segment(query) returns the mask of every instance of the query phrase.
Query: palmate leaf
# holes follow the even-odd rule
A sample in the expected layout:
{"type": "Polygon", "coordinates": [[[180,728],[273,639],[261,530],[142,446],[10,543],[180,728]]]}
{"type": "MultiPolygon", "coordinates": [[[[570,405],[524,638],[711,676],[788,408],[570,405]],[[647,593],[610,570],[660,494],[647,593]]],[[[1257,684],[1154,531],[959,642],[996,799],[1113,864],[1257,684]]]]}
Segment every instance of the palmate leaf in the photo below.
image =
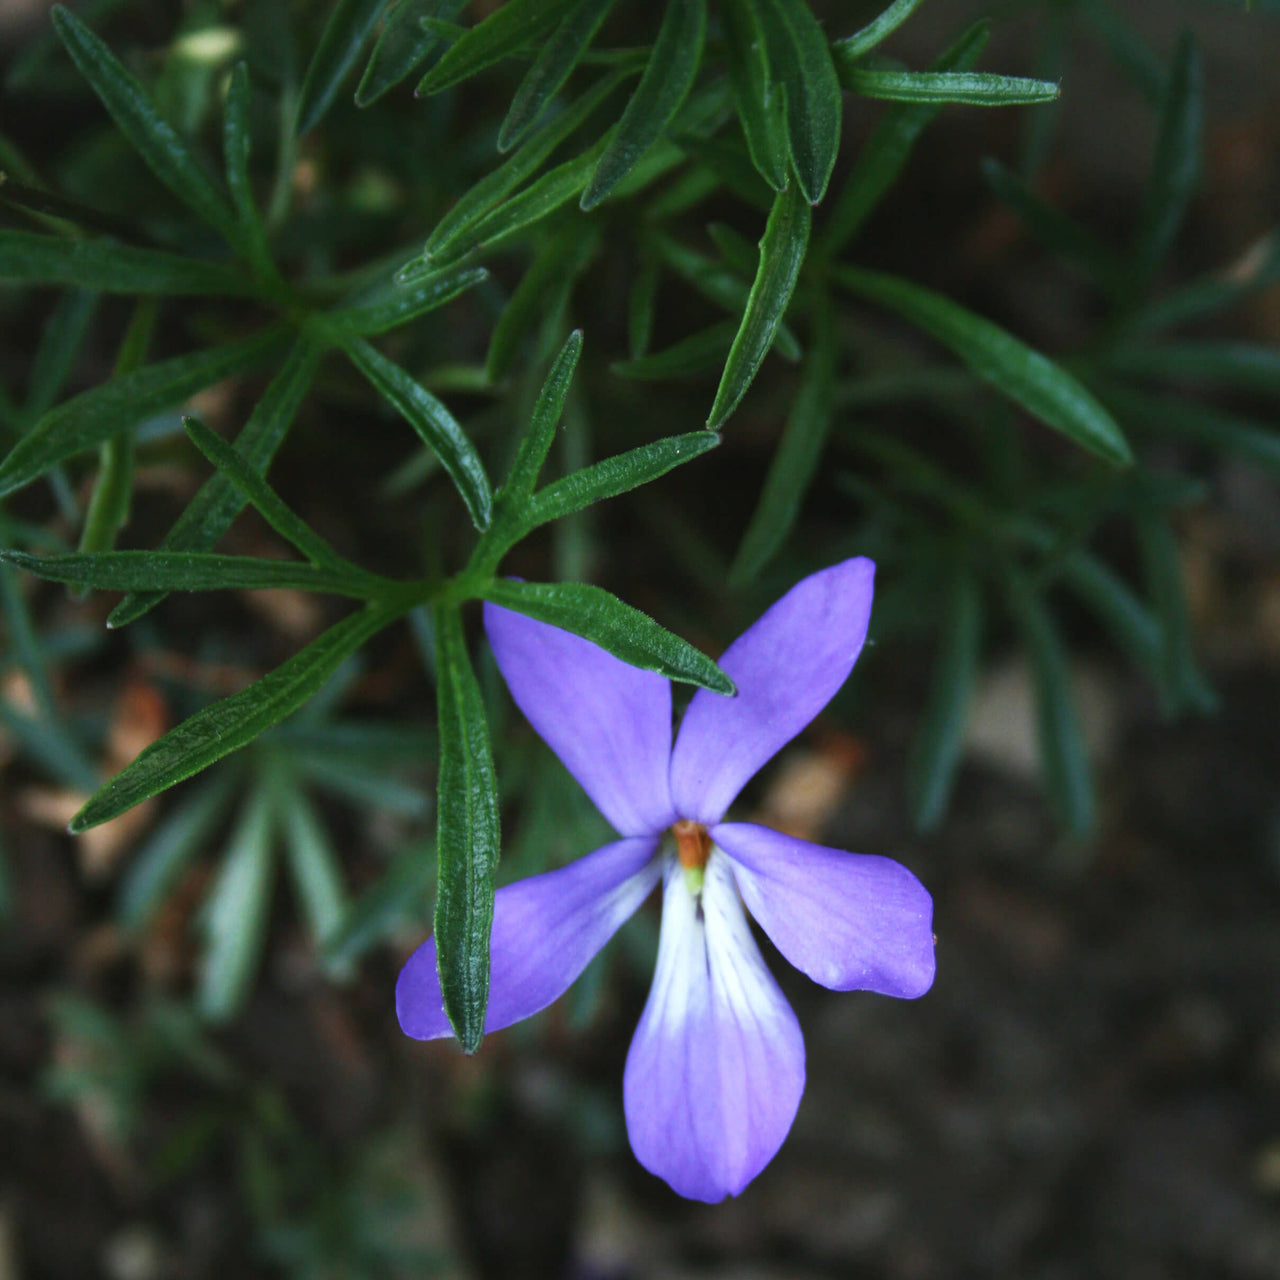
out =
{"type": "Polygon", "coordinates": [[[162,411],[179,405],[190,395],[226,378],[239,374],[268,359],[286,340],[290,328],[283,321],[245,338],[214,348],[154,363],[81,393],[45,414],[0,465],[0,497],[23,487],[60,462],[162,411]]]}
{"type": "Polygon", "coordinates": [[[67,9],[57,4],[51,11],[52,24],[80,73],[87,79],[113,119],[157,178],[205,222],[217,229],[233,247],[244,247],[244,235],[233,210],[200,162],[168,122],[161,117],[146,91],[85,24],[67,9]]]}
{"type": "Polygon", "coordinates": [[[357,107],[366,108],[415,71],[439,43],[440,36],[424,24],[423,19],[452,20],[464,7],[468,0],[399,0],[389,15],[368,62],[356,92],[355,99],[357,107]]]}
{"type": "Polygon", "coordinates": [[[485,589],[484,597],[488,602],[513,610],[586,638],[628,664],[728,696],[737,691],[729,677],[710,659],[646,615],[601,588],[580,583],[542,584],[496,579],[485,589]]]}
{"type": "Polygon", "coordinates": [[[740,402],[774,339],[798,279],[808,243],[811,218],[809,202],[798,184],[793,184],[777,196],[760,245],[759,263],[737,334],[734,338],[707,422],[708,429],[715,430],[722,426],[740,402]]]}
{"type": "Polygon", "coordinates": [[[366,606],[330,628],[299,653],[243,691],[216,702],[175,727],[143,751],[132,763],[97,791],[71,821],[69,829],[74,835],[115,817],[149,797],[167,789],[241,747],[293,712],[323,687],[336,670],[353,652],[407,609],[409,604],[378,603],[366,606]]]}
{"type": "Polygon", "coordinates": [[[494,877],[500,850],[498,791],[484,706],[466,648],[460,615],[456,609],[439,607],[434,612],[440,752],[438,783],[437,886],[434,932],[444,1009],[464,1052],[474,1053],[482,1040],[489,985],[489,945],[495,893],[494,877]]]}
{"type": "Polygon", "coordinates": [[[838,267],[833,277],[859,296],[890,308],[946,345],[978,375],[1029,412],[1104,461],[1121,466],[1130,464],[1133,457],[1124,436],[1110,414],[1076,378],[987,319],[980,317],[939,294],[891,276],[858,268],[838,267]]]}
{"type": "Polygon", "coordinates": [[[475,525],[483,531],[489,524],[492,499],[492,492],[479,455],[460,425],[443,404],[405,371],[358,336],[350,335],[343,338],[343,347],[347,355],[375,389],[398,410],[428,447],[436,454],[454,482],[475,525]]]}
{"type": "Polygon", "coordinates": [[[574,5],[562,19],[523,78],[499,130],[498,148],[505,152],[521,140],[565,82],[589,47],[617,0],[575,0],[574,5]]]}
{"type": "Polygon", "coordinates": [[[579,206],[586,212],[598,205],[631,171],[672,121],[697,77],[705,36],[707,19],[706,0],[667,0],[663,20],[645,71],[592,174],[579,206]]]}
{"type": "Polygon", "coordinates": [[[986,73],[960,72],[875,70],[841,64],[840,79],[844,87],[865,97],[893,101],[983,106],[1027,105],[1055,100],[1061,92],[1056,82],[986,73]]]}
{"type": "Polygon", "coordinates": [[[765,43],[770,79],[777,82],[785,96],[787,126],[791,159],[806,199],[814,205],[823,198],[838,153],[842,110],[840,87],[828,42],[806,0],[751,0],[765,43]]]}
{"type": "MultiPolygon", "coordinates": [[[[236,452],[259,474],[264,473],[293,421],[319,367],[324,350],[305,336],[299,337],[235,441],[236,452]]],[[[245,505],[245,499],[225,473],[219,472],[204,483],[171,528],[158,549],[167,552],[205,552],[213,547],[245,505]]],[[[144,615],[164,598],[164,591],[143,590],[128,594],[109,615],[107,626],[118,629],[144,615]]]]}
{"type": "Polygon", "coordinates": [[[388,0],[338,0],[333,6],[304,78],[298,101],[296,132],[298,136],[306,135],[318,123],[330,106],[342,82],[353,66],[388,0]]]}
{"type": "Polygon", "coordinates": [[[502,6],[459,38],[445,53],[419,84],[416,91],[418,95],[434,94],[473,75],[517,51],[526,44],[538,41],[556,25],[576,0],[508,0],[502,6]]]}
{"type": "Polygon", "coordinates": [[[162,251],[135,247],[106,240],[63,237],[5,228],[0,229],[0,279],[21,284],[70,286],[102,292],[128,294],[254,296],[257,292],[255,284],[233,268],[162,251]]]}

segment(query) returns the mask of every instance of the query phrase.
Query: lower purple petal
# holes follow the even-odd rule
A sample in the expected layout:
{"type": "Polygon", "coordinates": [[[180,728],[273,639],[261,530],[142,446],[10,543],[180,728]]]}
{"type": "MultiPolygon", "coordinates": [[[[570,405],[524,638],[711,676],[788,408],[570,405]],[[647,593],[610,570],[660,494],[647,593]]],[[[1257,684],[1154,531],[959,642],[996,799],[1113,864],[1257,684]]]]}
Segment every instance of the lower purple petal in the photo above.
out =
{"type": "Polygon", "coordinates": [[[935,970],[931,896],[913,873],[892,859],[833,850],[753,824],[721,824],[710,831],[713,842],[729,856],[744,903],[784,957],[816,982],[835,990],[863,989],[901,998],[917,998],[932,986],[935,970]]]}
{"type": "Polygon", "coordinates": [[[736,892],[728,862],[714,851],[707,865],[700,904],[689,890],[683,869],[672,860],[667,872],[657,967],[650,996],[628,1053],[624,1082],[624,1105],[631,1144],[639,1161],[683,1196],[712,1203],[741,1192],[777,1152],[792,1124],[804,1087],[804,1046],[798,1022],[760,955],[736,892]]]}
{"type": "MultiPolygon", "coordinates": [[[[506,886],[497,891],[490,945],[490,988],[485,1033],[500,1030],[547,1007],[565,992],[595,955],[645,900],[660,877],[661,863],[655,856],[658,838],[642,837],[622,840],[603,847],[565,867],[506,886]]],[[[397,1014],[403,1032],[416,1039],[445,1038],[453,1033],[443,1010],[434,940],[430,938],[414,951],[400,972],[396,989],[397,1014]]]]}

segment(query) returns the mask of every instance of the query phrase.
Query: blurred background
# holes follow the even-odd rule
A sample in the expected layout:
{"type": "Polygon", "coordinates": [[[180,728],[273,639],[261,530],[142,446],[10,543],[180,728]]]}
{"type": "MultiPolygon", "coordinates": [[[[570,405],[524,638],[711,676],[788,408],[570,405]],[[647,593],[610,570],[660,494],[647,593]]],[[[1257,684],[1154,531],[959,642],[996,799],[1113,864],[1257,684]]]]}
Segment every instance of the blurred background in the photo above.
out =
{"type": "MultiPolygon", "coordinates": [[[[1280,275],[1280,6],[1208,0],[1054,0],[1001,4],[927,0],[884,48],[905,66],[926,67],[978,16],[995,20],[983,69],[1058,79],[1063,96],[1045,107],[942,109],[856,242],[858,260],[943,292],[1097,381],[1143,457],[1140,479],[1105,493],[1043,429],[974,397],[971,379],[897,319],[849,308],[830,440],[794,530],[752,582],[729,578],[796,388],[796,370],[772,356],[715,455],[521,545],[509,572],[601,582],[713,655],[802,573],[856,552],[880,562],[874,634],[847,689],[743,796],[744,815],[837,847],[899,858],[935,895],[938,982],[918,1003],[821,991],[763,947],[806,1032],[809,1086],[789,1141],[742,1197],[715,1207],[683,1202],[630,1157],[621,1110],[622,1066],[651,976],[659,916],[651,902],[552,1010],[487,1040],[478,1056],[401,1036],[392,1004],[398,966],[429,931],[434,888],[434,709],[421,625],[381,635],[300,714],[202,776],[75,840],[63,828],[90,790],[183,716],[275,665],[331,621],[330,602],[287,591],[174,597],[131,629],[104,630],[114,599],[0,573],[0,1280],[449,1277],[770,1280],[855,1276],[875,1280],[1271,1280],[1280,1274],[1280,275]],[[1033,608],[985,584],[948,803],[921,798],[918,761],[945,695],[951,590],[983,573],[987,531],[1012,513],[1079,530],[1088,562],[1039,579],[1033,608]],[[1116,309],[1090,269],[1102,251],[1122,255],[1149,196],[1181,33],[1190,31],[1203,75],[1201,171],[1143,305],[1116,309]],[[1137,351],[1122,340],[1170,299],[1172,339],[1137,351]],[[270,893],[240,901],[228,866],[269,864],[270,893]],[[1228,367],[1195,356],[1227,345],[1255,353],[1228,367]],[[1084,761],[1085,792],[1062,781],[1063,761],[1084,761]]],[[[297,274],[346,269],[422,238],[443,209],[494,163],[493,138],[515,76],[498,72],[454,95],[414,101],[406,84],[367,114],[343,97],[285,167],[279,250],[297,274]]],[[[271,475],[286,499],[345,553],[384,571],[456,556],[462,535],[432,472],[342,369],[326,367],[271,475]]],[[[54,41],[40,0],[0,4],[0,168],[176,242],[185,235],[54,41]]],[[[265,104],[287,91],[316,36],[328,5],[100,0],[81,9],[190,137],[209,131],[230,61],[247,55],[265,104]]],[[[652,382],[621,378],[640,216],[614,212],[559,319],[585,329],[584,386],[560,445],[565,467],[704,420],[717,369],[652,382]]],[[[8,285],[0,294],[5,424],[109,375],[129,303],[8,285]]],[[[610,838],[600,817],[515,710],[481,654],[503,798],[503,881],[566,862],[610,838]]],[[[540,337],[499,387],[465,380],[528,265],[519,253],[401,351],[485,441],[527,412],[548,348],[540,337]]],[[[201,478],[171,416],[145,427],[123,546],[154,547],[201,478]]],[[[5,502],[8,537],[71,541],[93,477],[73,475],[5,502]]],[[[757,239],[758,212],[723,192],[708,206],[679,206],[665,231],[693,241],[716,218],[757,239]]],[[[672,277],[657,296],[656,347],[707,323],[711,305],[672,277]]],[[[200,393],[198,411],[224,432],[240,424],[262,385],[250,374],[200,393]]],[[[177,304],[155,341],[166,354],[231,322],[200,300],[177,304]]],[[[848,97],[837,188],[888,107],[848,97]]],[[[243,516],[222,545],[244,554],[278,554],[266,524],[243,516]]],[[[849,34],[881,5],[815,4],[830,35],[849,34]]],[[[651,38],[644,6],[621,5],[618,43],[651,38]]]]}

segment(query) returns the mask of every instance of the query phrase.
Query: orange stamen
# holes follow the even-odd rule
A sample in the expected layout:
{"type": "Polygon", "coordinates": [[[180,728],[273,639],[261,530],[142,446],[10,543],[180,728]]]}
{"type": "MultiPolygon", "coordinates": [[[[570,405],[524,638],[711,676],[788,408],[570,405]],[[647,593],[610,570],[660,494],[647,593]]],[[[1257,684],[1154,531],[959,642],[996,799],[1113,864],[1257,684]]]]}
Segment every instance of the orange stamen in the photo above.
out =
{"type": "Polygon", "coordinates": [[[706,828],[701,824],[691,820],[682,819],[674,823],[671,830],[676,842],[677,853],[681,865],[686,869],[701,869],[706,865],[711,849],[711,838],[706,828]]]}

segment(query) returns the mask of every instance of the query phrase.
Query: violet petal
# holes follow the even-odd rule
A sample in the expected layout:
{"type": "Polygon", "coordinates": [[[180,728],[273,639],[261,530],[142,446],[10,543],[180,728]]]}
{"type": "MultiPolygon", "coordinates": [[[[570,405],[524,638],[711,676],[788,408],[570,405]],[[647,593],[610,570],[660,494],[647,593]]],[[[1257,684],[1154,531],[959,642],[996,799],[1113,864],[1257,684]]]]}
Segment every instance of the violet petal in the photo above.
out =
{"type": "Polygon", "coordinates": [[[863,646],[871,609],[875,565],[860,556],[809,576],[796,585],[728,648],[719,665],[737,683],[738,695],[731,698],[698,689],[686,711],[671,759],[671,793],[680,816],[710,825],[719,821],[746,782],[781,748],[812,720],[846,680],[863,646]]]}
{"type": "Polygon", "coordinates": [[[764,963],[741,906],[726,858],[714,851],[706,866],[700,913],[681,867],[672,859],[667,870],[657,968],[649,998],[628,1054],[624,1080],[624,1105],[631,1144],[639,1161],[685,1197],[712,1202],[740,1193],[776,1153],[791,1127],[804,1087],[804,1046],[797,1019],[764,963]]]}
{"type": "Polygon", "coordinates": [[[713,842],[730,858],[744,903],[784,957],[819,984],[835,990],[867,990],[902,998],[917,998],[930,988],[935,970],[931,896],[913,873],[892,859],[827,848],[753,824],[721,824],[710,831],[713,842]]]}
{"type": "Polygon", "coordinates": [[[616,830],[624,836],[651,835],[667,827],[674,818],[668,781],[671,734],[671,689],[666,677],[630,666],[593,643],[564,630],[487,602],[484,607],[485,628],[496,660],[517,705],[616,830]]]}
{"type": "MultiPolygon", "coordinates": [[[[656,856],[657,838],[645,837],[621,840],[601,848],[567,866],[505,886],[497,891],[490,945],[490,990],[485,1025],[486,1034],[502,1029],[545,1008],[565,992],[599,950],[644,901],[660,877],[662,863],[656,856]]],[[[404,1033],[418,1039],[437,1039],[453,1034],[444,1012],[438,974],[434,938],[430,938],[414,951],[399,974],[396,990],[397,1015],[404,1033]]]]}

